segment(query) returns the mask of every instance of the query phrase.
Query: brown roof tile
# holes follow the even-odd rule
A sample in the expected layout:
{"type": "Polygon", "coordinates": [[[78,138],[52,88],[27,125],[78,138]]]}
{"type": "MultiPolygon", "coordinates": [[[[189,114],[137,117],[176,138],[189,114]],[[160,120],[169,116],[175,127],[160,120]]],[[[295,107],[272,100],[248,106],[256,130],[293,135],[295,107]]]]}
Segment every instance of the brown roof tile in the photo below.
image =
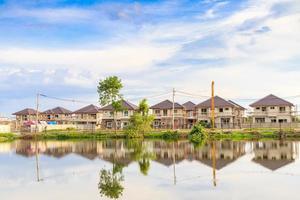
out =
{"type": "Polygon", "coordinates": [[[36,114],[36,110],[30,108],[26,108],[26,109],[13,113],[12,115],[35,115],[36,114]]]}
{"type": "Polygon", "coordinates": [[[92,104],[90,105],[89,105],[78,110],[73,112],[75,114],[95,114],[99,112],[100,110],[100,108],[92,104]]]}
{"type": "MultiPolygon", "coordinates": [[[[215,96],[214,99],[215,107],[234,107],[234,105],[226,100],[218,96],[215,96]]],[[[197,105],[197,107],[203,108],[207,108],[211,107],[211,98],[197,105]]]]}
{"type": "Polygon", "coordinates": [[[50,109],[43,112],[43,114],[69,114],[73,113],[69,110],[62,107],[55,107],[57,108],[50,109]]]}
{"type": "MultiPolygon", "coordinates": [[[[137,106],[127,101],[123,100],[122,101],[122,107],[126,109],[127,110],[137,110],[138,108],[137,106]]],[[[100,109],[102,110],[113,110],[113,108],[111,104],[106,106],[105,106],[100,109]]]]}
{"type": "Polygon", "coordinates": [[[184,110],[194,110],[196,106],[196,104],[192,103],[194,102],[189,101],[181,105],[186,109],[184,110]]]}
{"type": "Polygon", "coordinates": [[[251,104],[250,107],[263,106],[293,106],[293,104],[287,101],[272,94],[269,95],[251,104]]]}
{"type": "MultiPolygon", "coordinates": [[[[170,100],[167,100],[163,101],[150,107],[150,109],[171,109],[173,108],[173,104],[170,100]]],[[[174,104],[174,108],[177,109],[183,109],[184,107],[178,103],[175,102],[174,104]]]]}

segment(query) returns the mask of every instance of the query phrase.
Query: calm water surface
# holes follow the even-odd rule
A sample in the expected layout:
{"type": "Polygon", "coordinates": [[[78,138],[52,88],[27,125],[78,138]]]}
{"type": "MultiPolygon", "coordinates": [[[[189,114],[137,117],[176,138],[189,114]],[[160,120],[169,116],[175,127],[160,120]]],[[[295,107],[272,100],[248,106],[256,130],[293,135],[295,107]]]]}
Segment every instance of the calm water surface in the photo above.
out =
{"type": "Polygon", "coordinates": [[[284,141],[240,142],[225,141],[221,142],[210,142],[200,147],[195,147],[187,141],[170,142],[158,141],[135,141],[110,140],[106,141],[83,141],[79,142],[59,141],[17,141],[10,143],[0,143],[0,200],[16,200],[23,199],[38,200],[69,199],[76,200],[109,199],[114,198],[135,200],[146,199],[207,199],[265,199],[279,200],[286,199],[300,199],[299,193],[300,179],[299,142],[284,141]]]}

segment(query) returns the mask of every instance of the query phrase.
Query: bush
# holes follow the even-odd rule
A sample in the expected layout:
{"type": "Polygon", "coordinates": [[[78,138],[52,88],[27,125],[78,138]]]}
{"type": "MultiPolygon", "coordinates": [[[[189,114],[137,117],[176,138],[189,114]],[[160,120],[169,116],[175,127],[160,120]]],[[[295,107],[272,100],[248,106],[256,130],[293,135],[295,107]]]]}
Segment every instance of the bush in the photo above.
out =
{"type": "Polygon", "coordinates": [[[194,143],[204,143],[202,142],[206,139],[207,135],[207,134],[204,128],[201,124],[201,122],[199,123],[198,124],[194,125],[190,133],[189,134],[189,140],[194,143]]]}

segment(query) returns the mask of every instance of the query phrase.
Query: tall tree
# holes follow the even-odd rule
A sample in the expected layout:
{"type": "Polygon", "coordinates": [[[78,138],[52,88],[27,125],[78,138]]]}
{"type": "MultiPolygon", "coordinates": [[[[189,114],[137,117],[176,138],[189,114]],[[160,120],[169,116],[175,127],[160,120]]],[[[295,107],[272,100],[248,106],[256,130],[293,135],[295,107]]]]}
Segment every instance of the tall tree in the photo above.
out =
{"type": "Polygon", "coordinates": [[[110,76],[101,81],[100,79],[97,89],[97,91],[99,95],[99,102],[101,106],[105,106],[106,105],[111,104],[113,109],[113,113],[115,132],[117,128],[116,116],[117,112],[122,110],[122,103],[123,97],[120,91],[123,87],[123,85],[120,79],[116,76],[110,76]]]}

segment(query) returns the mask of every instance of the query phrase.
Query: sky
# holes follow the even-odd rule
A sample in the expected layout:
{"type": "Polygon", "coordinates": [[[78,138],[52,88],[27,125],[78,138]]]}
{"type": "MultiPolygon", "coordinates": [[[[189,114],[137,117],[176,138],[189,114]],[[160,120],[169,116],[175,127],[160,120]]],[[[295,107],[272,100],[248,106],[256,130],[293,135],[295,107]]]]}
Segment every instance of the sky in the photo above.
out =
{"type": "Polygon", "coordinates": [[[172,87],[187,94],[176,93],[175,99],[180,103],[191,100],[198,104],[209,96],[211,81],[215,81],[215,93],[226,99],[233,99],[238,103],[247,107],[250,103],[271,93],[285,98],[295,104],[300,104],[300,97],[290,97],[300,95],[300,1],[296,0],[224,0],[208,0],[192,1],[186,0],[158,1],[138,1],[124,0],[120,1],[86,0],[0,0],[0,115],[9,116],[14,112],[27,107],[35,108],[36,93],[40,93],[54,97],[80,100],[84,103],[70,103],[42,97],[40,101],[42,110],[60,105],[73,110],[98,101],[97,88],[98,81],[108,76],[115,75],[121,77],[124,87],[122,93],[126,99],[136,103],[143,97],[148,97],[150,103],[153,104],[165,99],[171,99],[172,87]]]}

